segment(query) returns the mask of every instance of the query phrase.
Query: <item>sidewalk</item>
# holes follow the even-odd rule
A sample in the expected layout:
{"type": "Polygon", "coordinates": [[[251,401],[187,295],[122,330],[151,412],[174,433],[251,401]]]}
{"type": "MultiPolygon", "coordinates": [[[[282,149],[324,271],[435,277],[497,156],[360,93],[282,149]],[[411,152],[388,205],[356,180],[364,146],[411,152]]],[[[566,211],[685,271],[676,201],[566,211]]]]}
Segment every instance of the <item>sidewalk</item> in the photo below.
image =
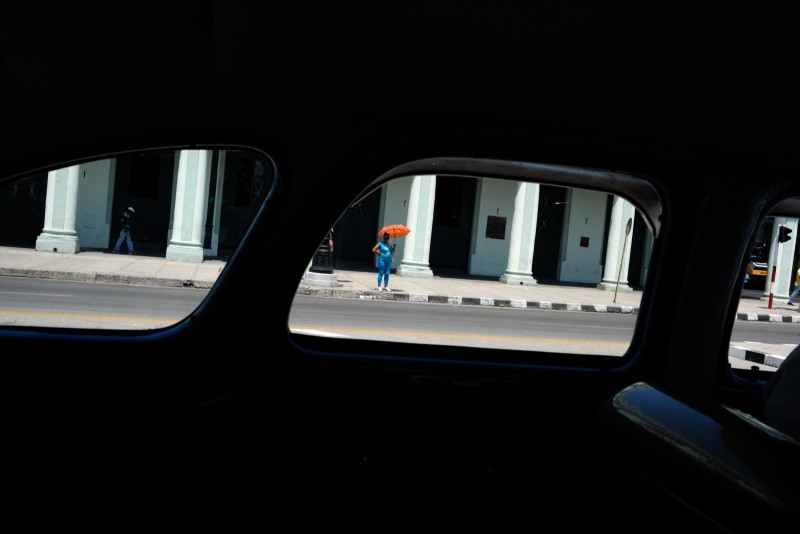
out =
{"type": "Polygon", "coordinates": [[[8,247],[0,247],[0,276],[10,276],[93,282],[155,286],[160,287],[191,287],[208,289],[212,287],[227,262],[216,260],[209,260],[198,264],[168,260],[163,257],[155,257],[143,255],[113,254],[109,251],[89,251],[71,254],[37,251],[33,249],[8,247]]]}
{"type": "MultiPolygon", "coordinates": [[[[591,284],[576,285],[541,281],[535,286],[509,285],[490,279],[460,275],[413,278],[390,275],[390,293],[376,291],[377,271],[335,269],[334,276],[325,276],[336,285],[319,285],[308,283],[305,277],[299,281],[298,294],[338,298],[394,300],[399,301],[529,308],[606,313],[638,313],[642,291],[623,290],[613,291],[601,290],[591,284]]],[[[163,257],[120,254],[112,254],[108,251],[89,251],[72,254],[41,252],[26,248],[0,247],[0,276],[9,276],[170,287],[211,288],[227,263],[221,260],[207,260],[199,264],[169,260],[163,257]]],[[[800,306],[788,306],[783,299],[774,298],[772,309],[768,309],[768,301],[755,298],[741,298],[737,315],[738,320],[800,323],[800,306]]],[[[751,345],[731,348],[731,356],[767,365],[777,366],[792,348],[781,345],[751,345]]]]}

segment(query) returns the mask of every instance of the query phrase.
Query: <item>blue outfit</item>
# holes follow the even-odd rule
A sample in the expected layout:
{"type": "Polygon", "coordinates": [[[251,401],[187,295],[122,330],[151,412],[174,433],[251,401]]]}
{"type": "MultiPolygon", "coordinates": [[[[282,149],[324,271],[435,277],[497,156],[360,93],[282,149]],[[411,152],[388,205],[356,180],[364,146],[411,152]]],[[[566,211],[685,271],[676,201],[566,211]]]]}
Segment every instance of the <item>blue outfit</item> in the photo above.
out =
{"type": "Polygon", "coordinates": [[[378,259],[378,275],[377,279],[379,288],[381,284],[382,279],[384,287],[388,286],[389,279],[392,261],[393,250],[391,245],[380,242],[378,244],[380,253],[378,259]]]}

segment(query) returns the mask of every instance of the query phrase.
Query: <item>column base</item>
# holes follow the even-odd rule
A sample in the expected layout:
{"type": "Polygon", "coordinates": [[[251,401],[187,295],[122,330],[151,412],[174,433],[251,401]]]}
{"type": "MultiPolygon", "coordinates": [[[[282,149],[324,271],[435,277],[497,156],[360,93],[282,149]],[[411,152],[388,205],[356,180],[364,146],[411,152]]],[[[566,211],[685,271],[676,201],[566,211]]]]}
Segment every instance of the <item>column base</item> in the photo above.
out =
{"type": "Polygon", "coordinates": [[[596,286],[599,289],[608,291],[631,292],[634,290],[625,283],[620,282],[618,287],[616,282],[602,282],[596,286]]]}
{"type": "Polygon", "coordinates": [[[305,283],[309,285],[329,287],[337,287],[338,282],[336,274],[322,273],[307,271],[305,275],[305,283]]]}
{"type": "Polygon", "coordinates": [[[499,282],[510,285],[517,285],[534,286],[538,284],[537,280],[531,275],[526,275],[505,273],[499,278],[499,282]]]}
{"type": "Polygon", "coordinates": [[[80,251],[80,243],[77,235],[71,235],[55,234],[44,232],[37,237],[35,247],[35,251],[57,252],[57,253],[76,254],[80,251]]]}
{"type": "Polygon", "coordinates": [[[203,248],[199,245],[189,245],[169,244],[166,253],[166,259],[170,260],[197,263],[202,263],[204,258],[204,253],[203,248]]]}
{"type": "Polygon", "coordinates": [[[429,266],[425,265],[413,265],[402,263],[396,270],[396,275],[412,278],[433,278],[433,273],[429,266]]]}

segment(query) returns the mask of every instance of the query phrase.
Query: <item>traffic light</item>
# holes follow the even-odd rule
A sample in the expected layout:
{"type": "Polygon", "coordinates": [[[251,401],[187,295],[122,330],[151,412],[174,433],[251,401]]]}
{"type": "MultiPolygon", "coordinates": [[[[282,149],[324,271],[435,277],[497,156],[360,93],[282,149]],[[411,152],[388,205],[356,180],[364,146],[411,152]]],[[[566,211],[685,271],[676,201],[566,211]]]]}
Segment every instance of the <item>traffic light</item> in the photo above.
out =
{"type": "Polygon", "coordinates": [[[779,229],[779,234],[778,239],[780,243],[783,243],[790,240],[792,238],[789,234],[793,233],[791,229],[785,226],[780,226],[779,229]]]}

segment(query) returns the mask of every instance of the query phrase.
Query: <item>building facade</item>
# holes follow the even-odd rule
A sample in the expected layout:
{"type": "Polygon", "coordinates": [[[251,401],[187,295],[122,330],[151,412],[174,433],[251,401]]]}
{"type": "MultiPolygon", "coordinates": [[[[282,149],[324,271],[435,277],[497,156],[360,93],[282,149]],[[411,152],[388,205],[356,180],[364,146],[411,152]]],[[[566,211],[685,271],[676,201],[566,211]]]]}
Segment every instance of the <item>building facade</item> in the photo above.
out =
{"type": "MultiPolygon", "coordinates": [[[[495,279],[504,284],[536,285],[539,279],[565,283],[594,285],[602,289],[624,291],[645,285],[653,236],[630,202],[602,192],[486,178],[480,179],[426,175],[396,179],[351,206],[336,224],[334,265],[376,268],[371,249],[378,240],[377,230],[386,224],[406,224],[413,232],[398,240],[393,270],[397,276],[422,277],[453,273],[495,279]]],[[[243,152],[215,150],[183,150],[172,152],[138,154],[80,164],[14,182],[0,188],[0,206],[16,223],[0,229],[0,243],[63,253],[110,249],[118,236],[112,221],[130,205],[136,208],[133,240],[141,251],[179,261],[200,262],[205,258],[227,258],[239,242],[275,181],[275,169],[271,162],[243,152]]],[[[798,219],[771,219],[760,239],[769,244],[769,271],[777,264],[776,283],[765,287],[763,296],[789,297],[797,267],[795,240],[783,244],[777,241],[778,226],[785,225],[797,232],[798,219]]]]}
{"type": "Polygon", "coordinates": [[[174,152],[138,154],[80,164],[24,179],[0,189],[0,201],[11,214],[19,214],[19,225],[0,231],[0,241],[12,245],[33,246],[38,250],[73,254],[85,250],[104,250],[112,248],[119,234],[113,223],[128,206],[136,208],[132,236],[139,251],[180,261],[201,262],[207,257],[226,258],[234,250],[262,203],[274,181],[274,169],[270,162],[236,151],[182,150],[174,152]]]}
{"type": "Polygon", "coordinates": [[[394,180],[350,208],[337,223],[336,261],[349,265],[375,260],[369,252],[377,240],[377,230],[388,224],[403,224],[412,229],[410,235],[397,239],[394,269],[397,276],[430,277],[436,272],[462,272],[466,275],[493,278],[505,284],[536,285],[538,276],[561,282],[593,285],[610,290],[631,291],[631,285],[642,286],[646,278],[652,244],[652,234],[631,204],[620,197],[592,191],[486,178],[480,179],[429,176],[413,176],[394,180]]]}

